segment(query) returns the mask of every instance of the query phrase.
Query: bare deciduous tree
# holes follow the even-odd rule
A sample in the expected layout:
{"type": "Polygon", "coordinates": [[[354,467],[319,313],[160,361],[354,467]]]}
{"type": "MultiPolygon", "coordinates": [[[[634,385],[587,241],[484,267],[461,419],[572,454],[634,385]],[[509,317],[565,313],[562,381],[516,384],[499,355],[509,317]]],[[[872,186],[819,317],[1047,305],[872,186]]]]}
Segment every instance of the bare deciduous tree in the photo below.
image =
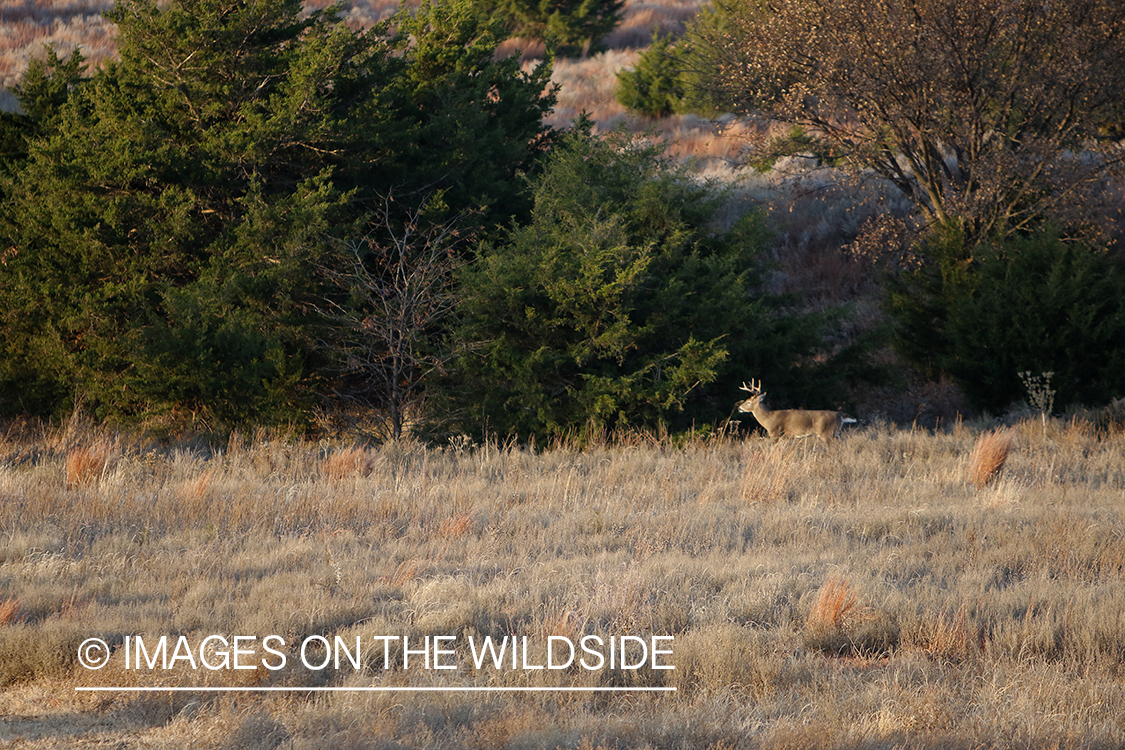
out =
{"type": "Polygon", "coordinates": [[[440,348],[440,332],[456,307],[451,278],[456,265],[455,246],[464,240],[458,229],[459,217],[441,224],[426,220],[426,204],[405,212],[392,210],[393,199],[388,196],[364,237],[343,244],[325,273],[347,297],[326,302],[328,318],[344,333],[335,345],[343,364],[340,393],[383,411],[386,416],[386,436],[395,440],[402,436],[409,408],[420,399],[425,378],[443,366],[450,356],[440,348]]]}
{"type": "Polygon", "coordinates": [[[1074,227],[1093,218],[1091,198],[1103,189],[1110,169],[1122,160],[1119,126],[1125,121],[1125,4],[1117,0],[720,0],[725,23],[698,25],[696,40],[710,93],[731,110],[801,127],[820,141],[823,150],[860,169],[870,170],[900,188],[930,221],[958,225],[969,239],[1010,234],[1048,216],[1074,227]]]}

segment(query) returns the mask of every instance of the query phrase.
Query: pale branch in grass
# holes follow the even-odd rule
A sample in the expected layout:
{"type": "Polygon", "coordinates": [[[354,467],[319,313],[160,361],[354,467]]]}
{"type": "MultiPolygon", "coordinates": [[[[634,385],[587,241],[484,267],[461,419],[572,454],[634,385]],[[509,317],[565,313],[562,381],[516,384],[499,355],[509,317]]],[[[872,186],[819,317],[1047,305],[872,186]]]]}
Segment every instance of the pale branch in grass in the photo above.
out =
{"type": "Polygon", "coordinates": [[[1028,399],[1031,405],[1039,411],[1043,428],[1043,434],[1046,438],[1046,429],[1047,419],[1053,410],[1055,396],[1057,392],[1049,386],[1054,373],[1049,371],[1036,374],[1029,370],[1017,373],[1028,394],[1028,399]]]}
{"type": "Polygon", "coordinates": [[[1095,221],[1100,209],[1092,199],[1123,158],[1119,129],[1125,118],[1125,102],[1118,93],[1125,87],[1125,5],[1116,0],[1060,0],[1050,3],[1010,0],[722,0],[726,23],[698,26],[694,40],[710,70],[704,86],[730,110],[801,127],[824,143],[824,149],[858,170],[869,170],[897,186],[931,222],[960,224],[969,239],[1012,234],[1048,217],[1074,227],[1095,221]]]}

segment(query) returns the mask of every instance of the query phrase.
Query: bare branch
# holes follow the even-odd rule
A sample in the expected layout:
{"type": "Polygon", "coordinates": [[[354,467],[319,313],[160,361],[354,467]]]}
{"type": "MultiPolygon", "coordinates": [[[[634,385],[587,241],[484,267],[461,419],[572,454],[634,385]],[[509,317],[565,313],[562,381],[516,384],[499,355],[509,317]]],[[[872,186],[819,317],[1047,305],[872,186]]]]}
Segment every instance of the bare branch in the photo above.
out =
{"type": "Polygon", "coordinates": [[[722,5],[729,22],[692,39],[709,65],[702,85],[736,111],[802,127],[824,142],[826,151],[846,156],[855,171],[871,170],[894,185],[934,221],[957,221],[969,238],[1009,234],[1047,216],[1071,227],[1093,222],[1093,193],[1120,161],[1104,128],[1125,122],[1125,102],[1118,93],[1125,87],[1125,5],[1115,0],[830,0],[729,0],[722,5]]]}
{"type": "Polygon", "coordinates": [[[346,299],[324,299],[322,312],[346,332],[342,340],[333,344],[342,363],[341,388],[350,392],[342,394],[386,410],[391,438],[402,436],[409,407],[419,399],[427,377],[443,368],[453,354],[440,348],[435,335],[452,317],[457,301],[452,288],[452,276],[457,264],[456,248],[466,239],[459,232],[460,216],[441,222],[431,222],[426,218],[427,200],[415,208],[402,207],[389,194],[370,222],[368,233],[341,245],[332,265],[321,269],[346,299]]]}

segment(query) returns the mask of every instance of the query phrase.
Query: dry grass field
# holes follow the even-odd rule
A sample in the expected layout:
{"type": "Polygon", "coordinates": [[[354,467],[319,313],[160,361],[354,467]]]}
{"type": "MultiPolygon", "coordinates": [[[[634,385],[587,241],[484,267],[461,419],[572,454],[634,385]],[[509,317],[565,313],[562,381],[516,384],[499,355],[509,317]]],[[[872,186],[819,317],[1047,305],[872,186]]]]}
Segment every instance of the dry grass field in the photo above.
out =
{"type": "MultiPolygon", "coordinates": [[[[958,423],[935,433],[868,424],[831,445],[723,437],[685,443],[638,434],[582,447],[395,443],[376,448],[266,434],[163,444],[77,424],[51,429],[21,424],[0,426],[0,748],[450,748],[698,749],[779,748],[1121,748],[1125,738],[1125,433],[1102,434],[1085,422],[1033,419],[1006,429],[958,423]],[[546,644],[628,642],[628,660],[655,636],[668,652],[636,668],[571,665],[550,670],[546,644]],[[475,663],[473,648],[485,638],[527,645],[517,661],[475,663]],[[107,665],[94,671],[79,663],[80,646],[93,637],[114,649],[107,665]],[[350,648],[323,667],[322,642],[350,648]],[[78,690],[88,688],[182,688],[178,690],[78,690]]],[[[766,205],[776,228],[774,288],[799,291],[811,308],[858,299],[858,322],[875,317],[867,276],[839,250],[869,215],[897,204],[888,192],[791,159],[760,175],[731,167],[741,143],[719,124],[683,116],[648,124],[631,120],[613,98],[616,71],[635,62],[654,25],[673,32],[698,9],[698,1],[630,2],[606,53],[556,62],[554,78],[563,87],[552,124],[563,126],[585,109],[604,128],[655,126],[701,173],[735,189],[733,212],[766,205]]],[[[113,31],[98,15],[110,4],[96,0],[0,0],[0,86],[12,86],[44,42],[66,54],[77,44],[94,64],[114,56],[113,31]]],[[[368,0],[351,4],[350,24],[367,26],[391,12],[392,4],[368,0]]]]}
{"type": "MultiPolygon", "coordinates": [[[[262,435],[233,438],[219,449],[200,442],[165,446],[87,428],[44,431],[14,425],[0,441],[0,745],[15,748],[318,748],[1108,748],[1125,746],[1125,435],[1098,436],[1088,424],[1032,421],[1001,432],[959,424],[937,434],[866,425],[831,445],[722,437],[679,444],[641,435],[579,448],[400,444],[364,448],[262,435]],[[590,662],[548,671],[543,645],[565,639],[669,636],[659,662],[628,669],[590,662]],[[468,639],[514,637],[529,644],[517,663],[474,665],[468,639]],[[316,687],[492,688],[491,692],[205,692],[197,688],[316,687]],[[96,636],[115,649],[107,667],[94,671],[77,662],[79,644],[96,636]],[[237,670],[222,662],[222,642],[202,643],[209,636],[253,636],[237,670]],[[675,692],[505,691],[515,688],[675,688],[675,692]],[[356,651],[324,667],[316,635],[356,651]],[[76,691],[90,687],[192,687],[178,692],[76,691]],[[449,650],[427,666],[426,639],[440,636],[449,650]],[[165,670],[154,647],[162,635],[178,657],[165,670]],[[148,644],[126,670],[125,643],[148,644]],[[307,668],[297,647],[311,637],[307,668]]],[[[630,641],[630,667],[645,658],[630,641]]]]}

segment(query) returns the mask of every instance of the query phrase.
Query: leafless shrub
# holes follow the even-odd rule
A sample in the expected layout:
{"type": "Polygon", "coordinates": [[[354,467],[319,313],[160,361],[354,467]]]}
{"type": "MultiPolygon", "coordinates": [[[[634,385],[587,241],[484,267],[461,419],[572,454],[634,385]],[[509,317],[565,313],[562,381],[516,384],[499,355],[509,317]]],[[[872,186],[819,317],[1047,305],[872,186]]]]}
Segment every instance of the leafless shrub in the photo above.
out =
{"type": "Polygon", "coordinates": [[[917,251],[917,242],[921,235],[920,228],[917,223],[890,213],[882,213],[871,217],[862,227],[857,237],[847,245],[846,252],[867,266],[879,269],[887,269],[897,273],[913,271],[923,266],[926,260],[917,251]]]}
{"type": "Polygon", "coordinates": [[[801,0],[779,0],[766,7],[749,0],[725,5],[727,23],[701,29],[694,40],[706,61],[705,84],[733,110],[797,126],[813,144],[795,143],[800,152],[815,151],[843,161],[857,171],[870,170],[897,186],[928,222],[958,222],[970,240],[1022,231],[1047,214],[1067,225],[1104,224],[1107,213],[1097,200],[1107,180],[1122,164],[1116,138],[1104,132],[1107,122],[1116,122],[1119,104],[1114,93],[1125,79],[1122,32],[1125,10],[1116,0],[1069,0],[1040,5],[1011,0],[983,3],[850,0],[810,4],[801,0]],[[999,106],[981,106],[984,101],[1004,103],[999,106]]]}
{"type": "Polygon", "coordinates": [[[450,286],[457,259],[456,248],[467,239],[458,227],[464,217],[459,216],[436,225],[426,217],[427,202],[404,211],[387,195],[366,236],[344,244],[321,270],[350,301],[346,306],[327,298],[323,312],[343,334],[331,344],[342,363],[337,395],[387,412],[387,425],[381,438],[400,440],[408,426],[410,411],[420,402],[426,377],[442,369],[454,353],[433,347],[435,329],[448,319],[457,303],[450,286]]]}

